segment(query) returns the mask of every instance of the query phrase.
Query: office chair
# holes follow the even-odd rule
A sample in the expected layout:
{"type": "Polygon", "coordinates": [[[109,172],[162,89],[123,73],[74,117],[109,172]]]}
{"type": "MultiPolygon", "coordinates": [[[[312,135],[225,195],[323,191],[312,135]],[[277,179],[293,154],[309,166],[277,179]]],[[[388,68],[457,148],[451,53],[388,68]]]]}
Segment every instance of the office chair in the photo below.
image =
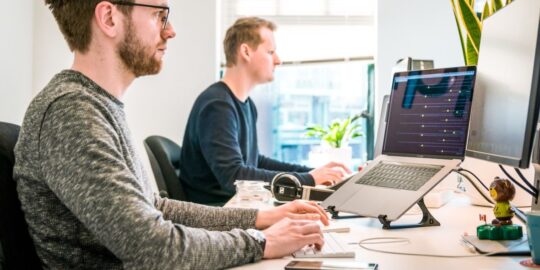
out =
{"type": "Polygon", "coordinates": [[[149,157],[152,170],[154,174],[159,191],[160,196],[178,200],[186,201],[187,199],[183,189],[180,177],[181,147],[171,140],[161,136],[150,136],[144,140],[144,145],[149,157]]]}
{"type": "Polygon", "coordinates": [[[4,265],[0,265],[0,269],[3,266],[5,270],[10,269],[42,269],[40,261],[38,257],[32,240],[28,231],[28,227],[23,214],[16,190],[16,184],[12,177],[14,162],[15,160],[13,150],[18,138],[20,127],[9,123],[0,122],[0,241],[4,257],[4,265]]]}

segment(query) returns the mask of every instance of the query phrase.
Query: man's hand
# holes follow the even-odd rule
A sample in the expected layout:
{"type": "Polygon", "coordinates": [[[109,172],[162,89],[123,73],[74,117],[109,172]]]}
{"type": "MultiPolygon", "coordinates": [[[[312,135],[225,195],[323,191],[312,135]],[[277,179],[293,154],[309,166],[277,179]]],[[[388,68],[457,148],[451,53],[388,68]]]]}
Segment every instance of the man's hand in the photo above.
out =
{"type": "Polygon", "coordinates": [[[276,207],[270,209],[262,210],[258,212],[255,225],[257,229],[264,229],[276,223],[282,219],[287,218],[294,220],[304,220],[321,221],[322,224],[329,225],[328,217],[323,208],[312,201],[295,200],[286,204],[276,207]]]}
{"type": "Polygon", "coordinates": [[[267,259],[276,258],[280,258],[284,256],[289,255],[307,245],[315,245],[319,250],[324,245],[324,241],[320,227],[315,221],[305,220],[296,220],[288,218],[285,218],[263,231],[266,238],[266,244],[263,257],[267,259]]]}
{"type": "Polygon", "coordinates": [[[321,167],[315,169],[309,172],[315,180],[315,185],[332,185],[341,182],[346,174],[352,174],[351,170],[341,163],[335,162],[330,162],[325,165],[321,167]]]}

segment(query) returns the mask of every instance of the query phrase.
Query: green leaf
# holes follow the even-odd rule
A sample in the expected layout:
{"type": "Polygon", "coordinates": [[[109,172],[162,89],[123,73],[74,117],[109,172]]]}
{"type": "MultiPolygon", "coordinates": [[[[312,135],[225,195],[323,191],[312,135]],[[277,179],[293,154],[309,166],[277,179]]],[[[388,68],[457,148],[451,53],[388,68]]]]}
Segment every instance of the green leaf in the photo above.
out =
{"type": "Polygon", "coordinates": [[[502,0],[491,0],[491,2],[492,14],[496,12],[496,11],[500,9],[504,6],[502,0]]]}
{"type": "Polygon", "coordinates": [[[484,19],[492,15],[491,10],[487,1],[484,5],[484,8],[482,14],[481,21],[483,22],[484,19]]]}
{"type": "Polygon", "coordinates": [[[326,129],[321,127],[320,125],[313,125],[306,128],[305,137],[315,137],[327,142],[331,147],[340,148],[343,144],[351,139],[362,135],[361,133],[356,131],[362,126],[358,123],[353,123],[362,117],[358,114],[356,115],[350,116],[342,120],[336,119],[331,122],[326,129]]]}
{"type": "Polygon", "coordinates": [[[480,37],[482,25],[479,19],[467,0],[451,0],[460,35],[462,46],[464,53],[465,61],[467,65],[475,65],[477,62],[478,53],[480,42],[480,37]]]}

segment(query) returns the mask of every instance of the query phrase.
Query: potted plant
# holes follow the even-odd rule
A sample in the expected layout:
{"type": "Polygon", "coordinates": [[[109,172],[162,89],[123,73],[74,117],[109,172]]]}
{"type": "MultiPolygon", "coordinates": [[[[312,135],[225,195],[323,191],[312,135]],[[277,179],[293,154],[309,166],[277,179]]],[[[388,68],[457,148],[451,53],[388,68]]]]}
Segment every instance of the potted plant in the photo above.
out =
{"type": "Polygon", "coordinates": [[[332,161],[341,162],[351,167],[352,163],[352,149],[348,144],[351,139],[362,136],[362,134],[359,130],[361,126],[357,121],[361,118],[361,114],[347,117],[346,119],[339,119],[333,120],[331,124],[326,128],[324,128],[320,125],[313,125],[306,128],[305,136],[321,139],[321,147],[313,149],[312,150],[309,155],[310,163],[317,166],[332,161]]]}
{"type": "Polygon", "coordinates": [[[475,0],[450,0],[451,2],[458,28],[459,35],[462,47],[464,58],[466,65],[476,65],[478,61],[478,56],[480,44],[480,40],[483,20],[513,1],[514,0],[486,0],[482,12],[477,13],[474,9],[475,4],[475,0]]]}

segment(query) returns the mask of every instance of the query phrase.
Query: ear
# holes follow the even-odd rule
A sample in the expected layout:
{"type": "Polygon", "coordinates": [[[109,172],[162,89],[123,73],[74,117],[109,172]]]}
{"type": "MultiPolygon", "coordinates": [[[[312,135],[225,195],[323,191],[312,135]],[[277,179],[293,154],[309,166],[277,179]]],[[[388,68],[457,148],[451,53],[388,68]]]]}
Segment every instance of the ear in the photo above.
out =
{"type": "Polygon", "coordinates": [[[251,58],[252,53],[252,49],[251,48],[248,44],[244,43],[242,43],[239,47],[239,51],[238,55],[240,59],[242,59],[247,62],[249,62],[251,58]]]}
{"type": "Polygon", "coordinates": [[[117,9],[115,5],[107,1],[102,1],[96,5],[94,17],[96,25],[98,29],[95,29],[96,31],[99,30],[105,35],[112,38],[116,37],[120,31],[119,32],[119,28],[121,24],[122,16],[121,12],[117,9]]]}

